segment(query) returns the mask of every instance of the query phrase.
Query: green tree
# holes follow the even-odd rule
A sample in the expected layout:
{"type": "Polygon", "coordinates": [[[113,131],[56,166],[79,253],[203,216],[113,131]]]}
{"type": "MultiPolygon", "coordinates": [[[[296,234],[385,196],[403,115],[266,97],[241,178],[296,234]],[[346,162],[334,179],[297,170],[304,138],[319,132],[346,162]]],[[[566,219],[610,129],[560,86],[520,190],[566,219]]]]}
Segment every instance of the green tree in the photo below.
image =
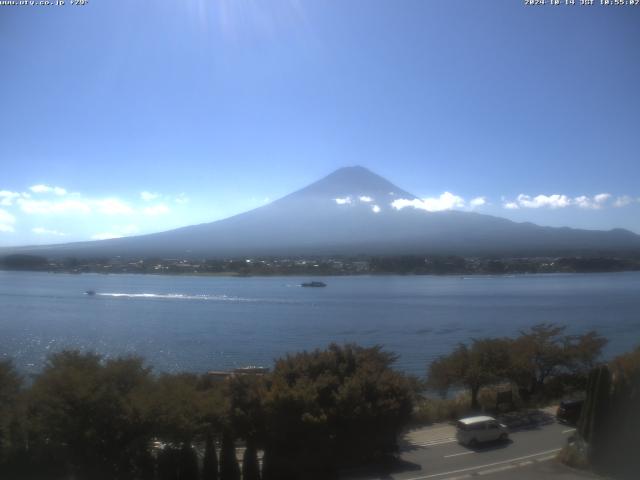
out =
{"type": "Polygon", "coordinates": [[[265,450],[264,479],[309,478],[331,478],[339,467],[392,455],[397,452],[397,436],[408,421],[413,407],[414,394],[411,379],[391,369],[396,357],[377,346],[368,348],[351,345],[340,346],[332,343],[327,349],[290,355],[278,360],[270,379],[265,405],[269,433],[265,450]]]}
{"type": "Polygon", "coordinates": [[[183,443],[180,450],[179,460],[178,479],[181,480],[198,480],[199,476],[198,463],[197,455],[193,447],[188,443],[183,443]]]}
{"type": "Polygon", "coordinates": [[[511,377],[518,386],[530,394],[536,393],[542,386],[547,378],[567,364],[568,360],[564,347],[565,343],[562,334],[567,327],[543,323],[535,325],[528,331],[522,331],[512,345],[511,354],[511,377]]]}
{"type": "Polygon", "coordinates": [[[444,394],[452,386],[462,386],[468,388],[471,394],[471,409],[479,409],[478,394],[483,386],[490,385],[504,378],[507,373],[510,359],[509,354],[510,340],[499,338],[489,339],[473,339],[470,346],[460,343],[451,354],[439,358],[429,365],[428,385],[444,394]]]}
{"type": "Polygon", "coordinates": [[[257,450],[253,441],[249,442],[248,441],[243,457],[242,480],[260,480],[259,463],[258,464],[257,450]]]}
{"type": "Polygon", "coordinates": [[[607,476],[624,479],[636,479],[640,469],[640,460],[636,447],[640,425],[640,346],[633,351],[619,356],[605,366],[599,366],[593,369],[589,377],[589,386],[585,403],[579,424],[579,434],[589,445],[589,458],[592,465],[607,476]]]}
{"type": "Polygon", "coordinates": [[[188,373],[177,374],[162,374],[154,383],[146,401],[146,409],[147,418],[157,437],[163,441],[177,446],[203,440],[218,429],[223,415],[224,407],[223,392],[216,383],[209,383],[197,375],[188,373]]]}
{"type": "Polygon", "coordinates": [[[607,340],[595,331],[589,331],[584,334],[565,337],[564,346],[566,352],[567,368],[574,374],[586,376],[597,364],[603,348],[607,344],[607,340]]]}
{"type": "Polygon", "coordinates": [[[180,450],[172,446],[166,446],[159,451],[157,459],[158,469],[158,476],[159,480],[179,480],[180,470],[180,450]]]}
{"type": "Polygon", "coordinates": [[[18,421],[18,399],[21,391],[22,379],[15,369],[11,360],[0,360],[0,469],[2,464],[8,461],[9,457],[18,447],[15,432],[16,425],[18,421]]]}
{"type": "Polygon", "coordinates": [[[240,469],[237,460],[235,446],[233,436],[229,430],[225,430],[222,437],[222,441],[220,457],[220,480],[240,480],[240,469]]]}
{"type": "Polygon", "coordinates": [[[239,375],[229,378],[225,385],[225,395],[228,405],[226,417],[230,424],[231,428],[237,437],[249,442],[260,445],[264,443],[266,426],[265,421],[264,399],[266,395],[266,381],[264,377],[259,375],[239,375]]]}
{"type": "Polygon", "coordinates": [[[219,476],[218,469],[218,461],[215,447],[215,443],[213,438],[211,434],[206,436],[205,444],[205,448],[203,460],[203,469],[202,476],[203,480],[218,480],[219,476]]]}
{"type": "Polygon", "coordinates": [[[58,460],[66,465],[78,478],[107,479],[125,479],[143,476],[142,471],[146,468],[151,432],[139,407],[137,400],[143,397],[150,381],[150,371],[139,358],[126,358],[104,361],[98,355],[73,351],[64,351],[50,356],[42,373],[35,378],[29,397],[30,448],[36,451],[46,450],[50,453],[54,452],[58,460]]]}
{"type": "Polygon", "coordinates": [[[508,376],[519,388],[522,396],[526,399],[533,395],[541,392],[546,380],[550,377],[566,373],[584,377],[585,381],[589,370],[595,366],[606,340],[595,332],[591,331],[581,335],[564,335],[566,327],[553,324],[542,323],[533,326],[528,331],[521,331],[519,336],[512,342],[510,352],[510,363],[508,376]]]}
{"type": "Polygon", "coordinates": [[[578,426],[578,430],[581,436],[595,447],[595,451],[600,451],[602,447],[603,441],[606,437],[607,419],[609,412],[610,401],[611,377],[610,371],[606,365],[602,365],[593,369],[590,373],[586,393],[586,399],[578,426]]]}

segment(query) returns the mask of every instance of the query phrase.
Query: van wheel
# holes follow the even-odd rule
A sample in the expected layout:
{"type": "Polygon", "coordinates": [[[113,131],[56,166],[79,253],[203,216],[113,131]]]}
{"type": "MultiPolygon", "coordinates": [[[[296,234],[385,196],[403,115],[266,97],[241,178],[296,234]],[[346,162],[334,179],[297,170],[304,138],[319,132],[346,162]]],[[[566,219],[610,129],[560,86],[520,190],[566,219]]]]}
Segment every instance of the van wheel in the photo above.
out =
{"type": "Polygon", "coordinates": [[[506,440],[508,435],[506,433],[502,433],[499,438],[499,440],[504,441],[506,440]]]}
{"type": "Polygon", "coordinates": [[[476,438],[472,438],[468,443],[468,446],[473,447],[477,447],[478,443],[478,442],[476,438]]]}

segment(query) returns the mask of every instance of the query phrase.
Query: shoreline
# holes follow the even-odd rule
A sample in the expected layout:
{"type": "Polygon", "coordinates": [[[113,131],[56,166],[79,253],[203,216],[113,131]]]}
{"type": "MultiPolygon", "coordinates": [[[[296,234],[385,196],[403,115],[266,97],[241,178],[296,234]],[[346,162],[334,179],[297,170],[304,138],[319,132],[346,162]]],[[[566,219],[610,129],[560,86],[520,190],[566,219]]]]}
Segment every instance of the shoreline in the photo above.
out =
{"type": "Polygon", "coordinates": [[[121,275],[179,277],[204,277],[237,278],[290,278],[294,277],[305,278],[318,277],[323,278],[334,277],[338,278],[343,277],[388,277],[392,276],[407,277],[454,277],[503,278],[527,276],[564,275],[582,275],[632,273],[639,273],[640,269],[611,270],[595,271],[568,271],[520,272],[495,273],[481,272],[439,273],[414,273],[392,272],[332,273],[262,273],[246,274],[235,272],[138,272],[135,271],[109,272],[53,270],[33,270],[0,268],[0,272],[25,273],[46,273],[50,274],[116,276],[121,275]]]}

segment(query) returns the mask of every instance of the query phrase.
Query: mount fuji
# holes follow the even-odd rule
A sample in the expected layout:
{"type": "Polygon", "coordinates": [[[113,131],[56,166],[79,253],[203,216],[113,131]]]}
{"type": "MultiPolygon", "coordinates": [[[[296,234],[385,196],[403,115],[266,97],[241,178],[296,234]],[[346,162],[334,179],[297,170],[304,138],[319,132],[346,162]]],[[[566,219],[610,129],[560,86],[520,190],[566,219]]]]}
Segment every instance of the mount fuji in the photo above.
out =
{"type": "Polygon", "coordinates": [[[86,242],[40,246],[5,248],[0,253],[23,253],[43,255],[52,258],[70,256],[85,258],[120,256],[134,258],[152,257],[175,258],[225,258],[263,256],[294,256],[442,254],[520,256],[582,254],[640,251],[640,236],[623,229],[604,231],[544,227],[529,223],[519,223],[493,216],[453,210],[431,212],[410,207],[396,208],[400,203],[409,203],[418,198],[365,168],[357,166],[342,168],[310,185],[262,207],[218,221],[185,227],[163,232],[132,237],[86,242]]]}

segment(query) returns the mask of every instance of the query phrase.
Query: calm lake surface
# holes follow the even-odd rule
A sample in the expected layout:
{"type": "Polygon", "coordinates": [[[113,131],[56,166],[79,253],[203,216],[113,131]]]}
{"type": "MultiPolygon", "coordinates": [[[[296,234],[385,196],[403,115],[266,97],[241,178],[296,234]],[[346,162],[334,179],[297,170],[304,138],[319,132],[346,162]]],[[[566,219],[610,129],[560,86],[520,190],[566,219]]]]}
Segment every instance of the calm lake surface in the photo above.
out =
{"type": "Polygon", "coordinates": [[[70,347],[94,351],[107,355],[135,354],[144,356],[157,371],[204,371],[250,365],[272,366],[273,359],[286,353],[326,346],[330,342],[356,342],[363,345],[381,344],[400,355],[397,366],[408,372],[423,376],[426,364],[440,354],[448,353],[455,344],[476,337],[512,335],[540,321],[566,324],[570,333],[581,333],[593,328],[609,339],[605,353],[606,357],[629,350],[640,343],[640,273],[491,276],[393,276],[323,277],[327,288],[302,288],[298,285],[310,277],[261,277],[249,278],[134,275],[79,275],[0,271],[0,358],[11,357],[24,373],[39,371],[49,353],[70,347]],[[96,296],[85,296],[85,290],[96,290],[96,296]]]}

